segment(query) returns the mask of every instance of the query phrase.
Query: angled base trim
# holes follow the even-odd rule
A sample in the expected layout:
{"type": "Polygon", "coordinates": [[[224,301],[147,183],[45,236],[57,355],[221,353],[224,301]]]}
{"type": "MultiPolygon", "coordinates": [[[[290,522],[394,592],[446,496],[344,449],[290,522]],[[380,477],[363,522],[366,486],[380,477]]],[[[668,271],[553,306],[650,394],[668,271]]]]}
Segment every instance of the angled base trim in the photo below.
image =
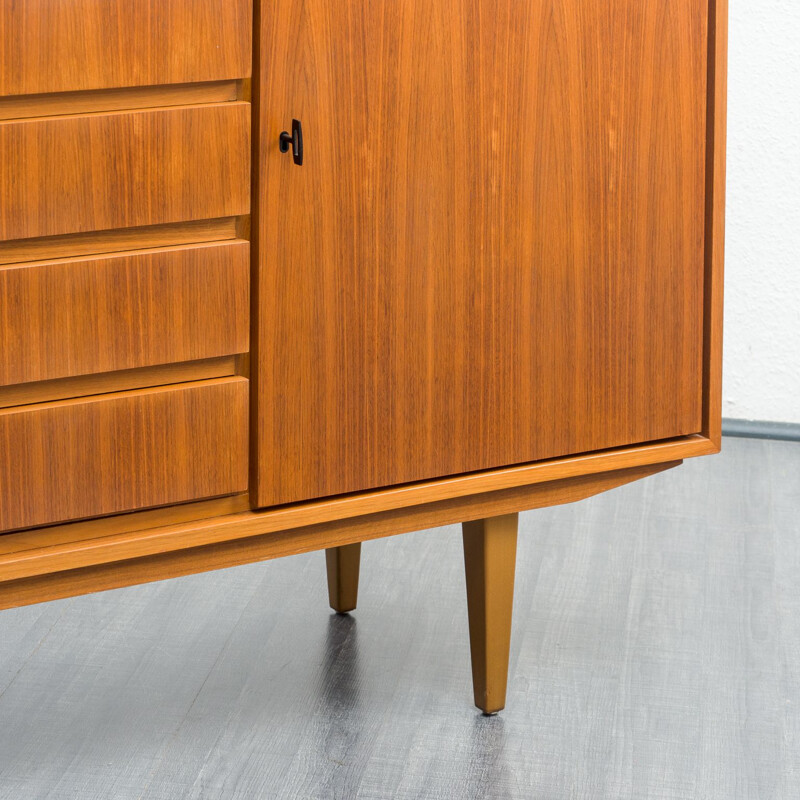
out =
{"type": "MultiPolygon", "coordinates": [[[[29,550],[0,553],[0,609],[133,585],[317,550],[333,548],[397,534],[577,501],[679,465],[679,460],[508,488],[277,531],[269,526],[270,512],[247,512],[171,526],[124,533],[101,538],[36,547],[33,538],[36,534],[45,545],[50,529],[24,534],[29,550]]],[[[0,538],[7,549],[12,548],[14,533],[0,538]]]]}

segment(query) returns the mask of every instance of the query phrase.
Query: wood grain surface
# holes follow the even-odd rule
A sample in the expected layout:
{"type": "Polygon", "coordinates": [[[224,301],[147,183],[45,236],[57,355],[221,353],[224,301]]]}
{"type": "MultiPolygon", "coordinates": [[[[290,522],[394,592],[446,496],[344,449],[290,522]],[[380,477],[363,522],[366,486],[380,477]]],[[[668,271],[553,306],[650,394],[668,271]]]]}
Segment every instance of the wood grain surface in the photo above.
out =
{"type": "Polygon", "coordinates": [[[151,250],[82,259],[67,259],[0,269],[0,385],[11,384],[211,358],[245,352],[249,349],[249,242],[237,241],[151,250]]]}
{"type": "MultiPolygon", "coordinates": [[[[25,548],[43,552],[30,554],[37,560],[42,556],[43,571],[74,567],[74,562],[45,563],[55,552],[49,549],[54,544],[66,544],[68,549],[55,555],[70,558],[74,549],[109,550],[100,560],[114,560],[248,537],[297,529],[296,552],[315,548],[314,537],[306,534],[313,527],[333,522],[354,523],[359,519],[422,506],[430,508],[433,504],[468,501],[474,496],[483,505],[487,497],[500,495],[518,490],[519,509],[575,501],[678,465],[684,459],[719,452],[715,445],[700,437],[690,437],[689,441],[651,444],[615,451],[461,476],[424,483],[239,514],[230,514],[197,526],[172,527],[173,518],[161,510],[128,514],[126,520],[91,520],[55,528],[41,528],[25,548]],[[111,535],[120,532],[140,532],[140,537],[114,539],[111,535]],[[66,530],[76,527],[75,533],[66,530]]],[[[348,533],[347,540],[316,541],[316,547],[335,546],[363,540],[348,533]]],[[[0,540],[0,553],[16,551],[13,539],[7,535],[0,540]]],[[[288,541],[277,546],[276,555],[290,555],[292,544],[288,541]]],[[[512,508],[492,513],[509,513],[512,508]]]]}
{"type": "Polygon", "coordinates": [[[0,440],[3,456],[0,462],[0,531],[242,492],[247,489],[248,380],[235,377],[103,396],[0,410],[0,440]]]}
{"type": "Polygon", "coordinates": [[[0,239],[16,239],[232,216],[250,212],[250,105],[244,101],[193,106],[0,122],[0,161],[3,165],[3,178],[0,182],[0,239]]]}
{"type": "Polygon", "coordinates": [[[3,0],[0,4],[0,95],[17,95],[130,86],[209,81],[248,77],[251,72],[252,0],[3,0]]]}
{"type": "Polygon", "coordinates": [[[189,515],[186,522],[175,521],[174,508],[146,512],[148,526],[156,524],[159,514],[163,512],[163,526],[133,530],[114,517],[104,532],[101,519],[0,536],[0,609],[200,572],[322,549],[335,548],[421,529],[578,501],[677,466],[670,463],[573,478],[470,495],[302,526],[273,511],[234,513],[224,517],[201,519],[189,515]]]}
{"type": "Polygon", "coordinates": [[[586,2],[575,0],[442,0],[422,8],[410,3],[347,4],[318,0],[298,4],[265,0],[261,12],[258,314],[256,343],[257,451],[254,504],[266,506],[700,432],[702,425],[704,246],[708,7],[707,0],[586,2]],[[300,168],[278,149],[279,134],[300,118],[305,132],[305,164],[300,168]]]}
{"type": "MultiPolygon", "coordinates": [[[[708,453],[697,443],[667,446],[663,445],[634,448],[632,452],[600,455],[559,463],[535,465],[405,487],[266,510],[224,516],[197,524],[175,526],[173,515],[165,510],[129,514],[126,519],[95,520],[41,529],[33,533],[7,535],[0,539],[0,555],[30,550],[23,558],[3,559],[0,580],[110,563],[190,548],[192,562],[181,575],[209,567],[208,554],[198,556],[200,546],[233,543],[244,538],[263,537],[263,541],[245,555],[237,552],[234,557],[255,559],[280,557],[323,547],[333,547],[400,532],[398,520],[409,527],[442,524],[442,514],[455,521],[561,503],[573,502],[678,465],[680,458],[708,453]]],[[[152,567],[133,563],[133,574],[140,580],[154,579],[152,567]]],[[[121,578],[116,564],[105,578],[113,582],[121,578]]]]}

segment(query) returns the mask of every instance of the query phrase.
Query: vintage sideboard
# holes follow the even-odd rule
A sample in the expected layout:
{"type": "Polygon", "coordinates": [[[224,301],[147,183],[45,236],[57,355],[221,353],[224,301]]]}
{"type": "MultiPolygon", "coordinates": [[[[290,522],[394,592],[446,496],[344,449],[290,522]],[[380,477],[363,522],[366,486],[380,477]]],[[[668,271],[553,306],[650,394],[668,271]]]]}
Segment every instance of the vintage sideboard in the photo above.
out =
{"type": "Polygon", "coordinates": [[[314,550],[326,550],[330,604],[341,613],[355,608],[361,541],[462,522],[475,701],[488,714],[505,705],[518,511],[579,500],[720,449],[727,0],[303,0],[0,0],[0,609],[314,550]]]}

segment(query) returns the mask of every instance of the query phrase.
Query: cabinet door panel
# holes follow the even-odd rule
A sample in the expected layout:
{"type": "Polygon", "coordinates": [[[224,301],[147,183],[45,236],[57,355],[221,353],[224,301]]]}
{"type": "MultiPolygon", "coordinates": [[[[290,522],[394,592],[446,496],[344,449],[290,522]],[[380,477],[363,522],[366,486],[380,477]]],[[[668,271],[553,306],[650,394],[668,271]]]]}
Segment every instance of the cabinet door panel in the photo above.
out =
{"type": "Polygon", "coordinates": [[[695,433],[701,428],[707,27],[707,0],[607,0],[432,0],[428,3],[307,0],[304,4],[266,0],[262,16],[262,119],[258,353],[257,505],[282,503],[695,433]],[[303,167],[278,150],[279,135],[295,117],[302,121],[306,148],[303,167]]]}
{"type": "Polygon", "coordinates": [[[251,71],[252,4],[250,0],[16,0],[4,0],[0,5],[0,96],[248,78],[251,71]]]}

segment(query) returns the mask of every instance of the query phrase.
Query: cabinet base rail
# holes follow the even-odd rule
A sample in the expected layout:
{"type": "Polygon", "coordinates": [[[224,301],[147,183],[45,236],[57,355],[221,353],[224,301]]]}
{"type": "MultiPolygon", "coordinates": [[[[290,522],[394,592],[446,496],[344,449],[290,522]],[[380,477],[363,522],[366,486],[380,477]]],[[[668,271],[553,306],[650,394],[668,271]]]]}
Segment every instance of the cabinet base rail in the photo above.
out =
{"type": "MultiPolygon", "coordinates": [[[[329,604],[338,614],[356,609],[361,542],[397,534],[462,523],[475,705],[489,715],[504,708],[509,656],[518,512],[577,501],[680,465],[682,456],[699,455],[717,446],[701,436],[638,448],[638,464],[609,469],[627,459],[625,450],[608,454],[614,461],[584,463],[583,468],[602,465],[607,471],[572,474],[580,458],[547,464],[551,477],[539,482],[507,486],[509,470],[496,472],[486,491],[459,495],[457,482],[440,481],[439,499],[396,507],[386,494],[413,491],[430,491],[430,487],[405,487],[371,495],[310,504],[320,521],[323,506],[332,518],[317,522],[307,509],[274,509],[266,511],[240,511],[202,519],[190,519],[157,526],[159,511],[143,512],[151,526],[135,530],[125,529],[124,517],[94,520],[0,535],[0,610],[208,571],[315,550],[326,550],[329,604]],[[350,515],[335,519],[332,503],[349,503],[350,515]],[[644,463],[647,454],[673,455],[673,459],[644,463]],[[284,523],[294,518],[294,527],[275,528],[282,514],[284,523]]],[[[242,507],[244,496],[227,503],[231,509],[242,507]]],[[[221,501],[206,502],[208,510],[225,507],[221,501]]],[[[128,525],[135,525],[134,515],[128,515],[128,525]]]]}

